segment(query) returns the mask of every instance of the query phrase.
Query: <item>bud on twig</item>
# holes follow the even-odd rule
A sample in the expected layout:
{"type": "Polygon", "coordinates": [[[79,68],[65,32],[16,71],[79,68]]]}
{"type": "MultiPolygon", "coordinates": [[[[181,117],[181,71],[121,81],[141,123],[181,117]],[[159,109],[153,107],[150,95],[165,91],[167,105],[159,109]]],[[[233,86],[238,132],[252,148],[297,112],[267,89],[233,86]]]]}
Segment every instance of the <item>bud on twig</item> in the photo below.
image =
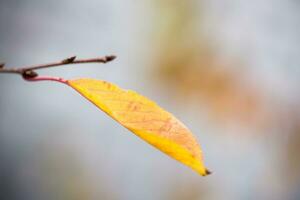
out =
{"type": "Polygon", "coordinates": [[[27,70],[23,72],[22,77],[25,79],[37,77],[38,75],[35,71],[29,70],[27,70]]]}
{"type": "Polygon", "coordinates": [[[72,56],[72,57],[67,58],[62,61],[63,64],[68,64],[74,62],[74,61],[76,58],[76,56],[72,56]]]}

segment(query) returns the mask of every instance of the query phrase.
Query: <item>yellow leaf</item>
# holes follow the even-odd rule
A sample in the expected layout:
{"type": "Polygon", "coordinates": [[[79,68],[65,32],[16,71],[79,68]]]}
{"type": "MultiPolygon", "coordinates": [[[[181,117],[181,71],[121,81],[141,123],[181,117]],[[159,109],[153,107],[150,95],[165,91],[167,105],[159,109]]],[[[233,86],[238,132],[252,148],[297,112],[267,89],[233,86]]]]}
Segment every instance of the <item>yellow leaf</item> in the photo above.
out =
{"type": "Polygon", "coordinates": [[[79,79],[75,80],[68,80],[67,83],[95,105],[122,125],[147,142],[157,148],[171,157],[188,166],[200,174],[204,176],[210,173],[205,167],[203,163],[201,150],[195,138],[187,127],[171,114],[161,108],[155,103],[133,91],[128,90],[124,90],[113,84],[101,80],[85,79],[79,79]]]}

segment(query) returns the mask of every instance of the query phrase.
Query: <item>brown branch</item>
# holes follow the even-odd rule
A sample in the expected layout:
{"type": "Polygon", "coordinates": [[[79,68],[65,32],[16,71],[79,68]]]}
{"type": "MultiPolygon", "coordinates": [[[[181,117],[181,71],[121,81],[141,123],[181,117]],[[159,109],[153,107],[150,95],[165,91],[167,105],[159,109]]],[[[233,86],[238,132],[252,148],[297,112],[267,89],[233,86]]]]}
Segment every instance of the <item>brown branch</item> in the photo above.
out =
{"type": "Polygon", "coordinates": [[[0,73],[11,73],[18,74],[22,75],[25,79],[28,78],[32,78],[38,76],[38,75],[34,70],[44,69],[47,68],[61,66],[73,64],[77,64],[94,63],[106,63],[111,61],[115,59],[117,57],[113,55],[109,55],[111,56],[106,56],[97,58],[83,59],[76,59],[76,56],[74,56],[70,57],[58,62],[43,64],[14,68],[6,68],[4,67],[5,63],[0,63],[0,73]]]}

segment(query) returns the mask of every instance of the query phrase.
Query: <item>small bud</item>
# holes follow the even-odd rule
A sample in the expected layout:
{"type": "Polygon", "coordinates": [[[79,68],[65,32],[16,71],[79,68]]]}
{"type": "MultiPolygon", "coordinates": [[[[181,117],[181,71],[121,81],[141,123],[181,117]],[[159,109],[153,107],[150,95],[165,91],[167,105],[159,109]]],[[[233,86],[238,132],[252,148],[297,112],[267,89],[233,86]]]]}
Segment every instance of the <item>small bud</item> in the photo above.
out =
{"type": "Polygon", "coordinates": [[[63,64],[68,64],[73,62],[76,58],[76,56],[72,56],[72,57],[67,58],[62,61],[63,64]]]}
{"type": "Polygon", "coordinates": [[[109,62],[115,59],[117,57],[114,55],[108,55],[110,56],[105,56],[105,62],[109,62]]]}
{"type": "Polygon", "coordinates": [[[26,70],[28,71],[24,71],[22,75],[24,79],[28,79],[33,78],[38,76],[38,74],[36,72],[31,70],[26,70]]]}

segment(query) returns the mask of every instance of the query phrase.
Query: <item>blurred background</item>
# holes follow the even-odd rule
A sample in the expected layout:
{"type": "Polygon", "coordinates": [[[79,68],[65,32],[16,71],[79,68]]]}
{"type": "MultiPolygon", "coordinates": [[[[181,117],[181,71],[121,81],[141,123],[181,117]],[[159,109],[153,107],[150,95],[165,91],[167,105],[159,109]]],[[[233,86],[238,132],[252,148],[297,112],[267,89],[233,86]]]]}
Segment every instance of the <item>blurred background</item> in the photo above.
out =
{"type": "Polygon", "coordinates": [[[29,83],[14,75],[0,74],[0,199],[61,200],[113,199],[144,200],[250,199],[295,200],[300,199],[300,31],[300,2],[295,0],[238,1],[234,0],[112,0],[108,1],[98,0],[83,1],[59,0],[46,1],[34,0],[0,0],[0,62],[7,62],[6,67],[11,67],[55,61],[74,55],[84,58],[114,54],[118,56],[117,60],[105,65],[97,64],[68,66],[40,71],[40,74],[69,78],[87,77],[106,80],[115,83],[124,88],[135,90],[155,101],[183,121],[197,137],[202,147],[206,164],[213,174],[204,178],[145,143],[104,114],[70,88],[51,82],[29,83]]]}

